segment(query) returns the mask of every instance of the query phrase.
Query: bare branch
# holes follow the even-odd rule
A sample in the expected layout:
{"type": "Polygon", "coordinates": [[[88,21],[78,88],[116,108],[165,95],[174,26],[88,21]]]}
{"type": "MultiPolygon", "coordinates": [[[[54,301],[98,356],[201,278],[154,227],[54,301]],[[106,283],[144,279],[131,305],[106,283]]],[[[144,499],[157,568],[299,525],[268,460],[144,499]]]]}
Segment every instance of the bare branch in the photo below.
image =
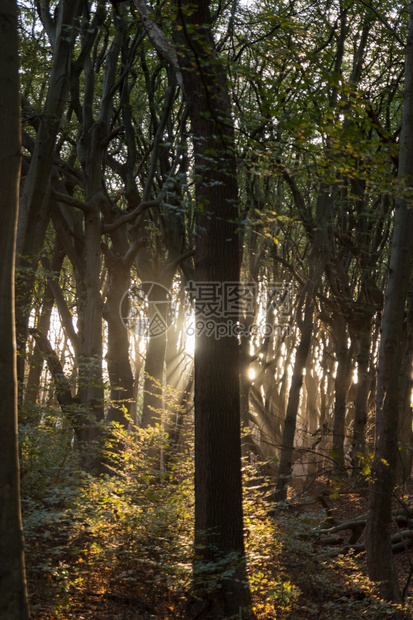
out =
{"type": "Polygon", "coordinates": [[[79,209],[87,214],[90,209],[90,204],[79,200],[70,195],[59,192],[53,191],[53,196],[57,201],[62,202],[67,205],[79,209]]]}
{"type": "Polygon", "coordinates": [[[195,251],[194,249],[190,249],[180,255],[174,259],[168,262],[164,267],[163,271],[166,272],[174,272],[177,266],[179,266],[181,262],[190,257],[195,255],[195,251]]]}
{"type": "Polygon", "coordinates": [[[162,201],[163,194],[161,191],[161,194],[157,199],[153,200],[145,201],[141,203],[134,209],[130,212],[120,216],[118,219],[111,223],[105,224],[102,227],[102,233],[110,233],[114,231],[121,226],[127,223],[134,222],[138,216],[139,216],[145,211],[150,208],[159,207],[162,201]]]}

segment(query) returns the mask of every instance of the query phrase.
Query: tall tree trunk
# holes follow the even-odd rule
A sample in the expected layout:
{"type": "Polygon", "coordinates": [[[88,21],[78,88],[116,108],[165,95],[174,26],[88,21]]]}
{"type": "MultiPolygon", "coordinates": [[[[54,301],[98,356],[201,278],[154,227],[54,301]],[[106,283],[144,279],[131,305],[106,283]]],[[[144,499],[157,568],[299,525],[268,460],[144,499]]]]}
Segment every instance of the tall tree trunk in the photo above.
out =
{"type": "Polygon", "coordinates": [[[413,436],[412,428],[413,416],[412,402],[413,372],[413,291],[410,291],[406,319],[404,326],[406,339],[400,376],[400,409],[398,435],[399,435],[399,454],[397,476],[397,480],[404,484],[408,481],[411,475],[412,463],[412,453],[411,449],[413,436]]]}
{"type": "MultiPolygon", "coordinates": [[[[194,564],[194,582],[201,608],[197,612],[197,618],[243,615],[246,619],[250,605],[250,595],[246,573],[243,530],[240,426],[239,347],[236,335],[227,335],[217,338],[205,331],[196,336],[195,373],[195,540],[197,555],[194,564]],[[199,570],[207,561],[211,568],[211,575],[207,582],[212,591],[205,587],[205,573],[202,580],[199,570]],[[226,561],[232,564],[226,578],[221,573],[226,561]]],[[[188,104],[195,160],[197,215],[197,238],[195,264],[197,283],[201,286],[210,283],[239,282],[240,239],[238,232],[238,193],[231,107],[224,68],[215,48],[209,2],[198,0],[190,5],[184,5],[178,0],[174,4],[177,15],[173,47],[157,24],[151,20],[145,0],[134,0],[150,39],[158,51],[174,68],[188,104]]],[[[229,319],[213,313],[211,320],[224,334],[236,317],[229,319]]]]}
{"type": "Polygon", "coordinates": [[[82,466],[89,471],[97,471],[100,466],[100,442],[101,438],[98,423],[103,422],[104,416],[104,401],[102,367],[103,334],[102,329],[102,312],[103,306],[100,291],[100,245],[101,241],[100,224],[100,213],[97,201],[92,200],[85,218],[84,269],[84,277],[80,284],[78,329],[79,341],[78,374],[78,392],[81,405],[83,409],[83,425],[80,429],[80,449],[82,456],[82,466]]]}
{"type": "MultiPolygon", "coordinates": [[[[219,315],[222,307],[210,317],[223,337],[218,337],[216,331],[209,335],[206,330],[196,335],[195,356],[195,537],[196,559],[194,565],[194,584],[203,606],[198,617],[248,616],[250,597],[246,572],[243,536],[240,423],[239,347],[237,337],[230,333],[230,324],[237,318],[219,315]],[[210,576],[211,593],[205,587],[205,562],[209,562],[212,568],[210,576]],[[225,565],[228,569],[226,577],[221,576],[225,565]],[[211,586],[214,581],[219,583],[219,588],[211,586]]],[[[197,238],[195,260],[196,281],[202,296],[202,287],[212,283],[239,283],[240,255],[238,228],[238,193],[234,147],[234,132],[225,71],[215,47],[209,3],[199,0],[190,5],[190,9],[177,1],[179,27],[175,31],[185,95],[188,103],[195,157],[197,213],[197,238]]],[[[195,301],[199,320],[205,318],[199,299],[195,301]]]]}
{"type": "Polygon", "coordinates": [[[106,301],[103,314],[108,326],[107,351],[106,358],[111,388],[110,405],[107,417],[108,422],[115,421],[127,429],[128,423],[128,417],[131,413],[134,398],[133,389],[134,380],[129,355],[129,340],[127,330],[121,317],[120,306],[122,300],[127,293],[130,281],[130,265],[126,263],[124,258],[115,257],[111,255],[106,257],[109,281],[106,301]]]}
{"type": "Polygon", "coordinates": [[[29,617],[25,573],[22,524],[20,509],[18,450],[17,442],[17,400],[16,351],[14,313],[14,275],[16,232],[16,223],[18,208],[18,188],[21,146],[20,134],[19,60],[18,55],[17,6],[15,0],[3,0],[0,6],[0,134],[2,138],[0,145],[0,287],[0,483],[0,617],[4,620],[25,620],[29,617]]]}
{"type": "Polygon", "coordinates": [[[107,219],[112,206],[106,189],[102,172],[106,141],[110,130],[110,123],[113,100],[112,88],[115,80],[121,34],[118,32],[111,45],[105,59],[105,76],[97,120],[93,115],[94,105],[93,96],[94,92],[95,68],[90,54],[86,59],[84,64],[85,80],[82,133],[78,142],[78,156],[84,173],[85,185],[85,202],[82,207],[84,219],[84,234],[80,267],[77,275],[79,353],[78,362],[79,388],[78,392],[84,415],[84,428],[82,433],[81,450],[84,456],[83,465],[85,469],[95,471],[100,468],[102,442],[103,438],[101,424],[104,419],[104,395],[102,362],[103,346],[103,302],[101,294],[101,214],[107,219]]]}
{"type": "Polygon", "coordinates": [[[413,246],[411,242],[413,235],[413,213],[412,202],[413,180],[413,0],[409,6],[409,25],[406,52],[404,93],[403,98],[402,130],[400,138],[399,168],[398,173],[399,187],[394,218],[394,229],[391,249],[389,278],[385,298],[379,359],[376,408],[376,447],[372,470],[372,482],[370,491],[366,538],[367,561],[369,576],[372,580],[380,582],[381,594],[384,598],[395,601],[401,601],[400,593],[395,572],[390,542],[391,506],[398,452],[399,376],[402,359],[403,345],[402,340],[407,292],[411,277],[413,246]]]}

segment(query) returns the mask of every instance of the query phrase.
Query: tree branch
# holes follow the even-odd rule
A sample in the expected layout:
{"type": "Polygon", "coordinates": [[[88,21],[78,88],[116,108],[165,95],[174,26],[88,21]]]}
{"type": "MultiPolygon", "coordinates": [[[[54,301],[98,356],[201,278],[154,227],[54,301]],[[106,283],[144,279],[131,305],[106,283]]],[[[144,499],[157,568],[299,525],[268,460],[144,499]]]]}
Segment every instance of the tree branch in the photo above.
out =
{"type": "Polygon", "coordinates": [[[57,281],[51,275],[52,269],[49,261],[46,256],[41,256],[41,263],[43,268],[46,272],[48,283],[54,298],[61,318],[62,324],[71,342],[76,358],[77,358],[79,346],[79,339],[73,325],[72,316],[61,289],[57,281]]]}
{"type": "Polygon", "coordinates": [[[53,197],[58,201],[73,207],[79,209],[85,213],[88,213],[90,209],[91,204],[79,200],[68,194],[66,194],[52,190],[53,197]]]}
{"type": "Polygon", "coordinates": [[[52,376],[56,391],[56,395],[62,410],[67,416],[75,431],[78,427],[78,421],[75,412],[75,406],[79,402],[77,398],[72,396],[70,383],[65,375],[58,356],[52,347],[46,335],[36,329],[32,328],[28,331],[35,340],[39,349],[45,356],[50,373],[52,376]]]}
{"type": "Polygon", "coordinates": [[[103,223],[102,230],[103,233],[109,233],[113,232],[122,225],[133,222],[145,211],[150,208],[159,207],[161,203],[163,198],[164,192],[161,192],[160,196],[157,199],[145,201],[141,203],[130,212],[122,215],[112,223],[104,224],[103,223]]]}
{"type": "Polygon", "coordinates": [[[170,43],[161,29],[155,22],[151,20],[145,0],[133,0],[149,39],[161,57],[171,65],[175,71],[178,83],[183,91],[183,80],[177,54],[174,46],[170,43]]]}

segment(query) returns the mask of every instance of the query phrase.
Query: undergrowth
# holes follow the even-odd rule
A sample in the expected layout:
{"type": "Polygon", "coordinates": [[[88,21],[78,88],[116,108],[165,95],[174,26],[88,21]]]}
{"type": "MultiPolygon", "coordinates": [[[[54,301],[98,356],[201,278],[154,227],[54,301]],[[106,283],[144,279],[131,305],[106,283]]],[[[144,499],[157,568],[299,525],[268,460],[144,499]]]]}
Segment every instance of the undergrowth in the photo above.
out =
{"type": "MultiPolygon", "coordinates": [[[[93,477],[81,472],[73,449],[71,432],[51,414],[41,425],[21,427],[22,495],[29,586],[33,618],[74,619],[80,603],[88,605],[95,598],[100,601],[101,609],[110,601],[119,605],[130,601],[138,618],[185,618],[186,603],[191,594],[193,524],[194,502],[192,445],[189,439],[179,453],[170,447],[170,439],[160,426],[146,431],[135,427],[127,433],[114,425],[105,455],[105,473],[93,477]],[[39,583],[48,585],[40,593],[39,583]]],[[[289,504],[275,508],[267,503],[273,481],[260,477],[254,465],[244,467],[244,496],[245,536],[249,578],[256,620],[329,618],[357,620],[393,617],[399,611],[378,598],[372,585],[365,576],[361,559],[350,555],[333,558],[317,544],[313,531],[326,516],[323,512],[299,513],[289,504]]],[[[103,613],[81,617],[110,618],[103,613]]]]}

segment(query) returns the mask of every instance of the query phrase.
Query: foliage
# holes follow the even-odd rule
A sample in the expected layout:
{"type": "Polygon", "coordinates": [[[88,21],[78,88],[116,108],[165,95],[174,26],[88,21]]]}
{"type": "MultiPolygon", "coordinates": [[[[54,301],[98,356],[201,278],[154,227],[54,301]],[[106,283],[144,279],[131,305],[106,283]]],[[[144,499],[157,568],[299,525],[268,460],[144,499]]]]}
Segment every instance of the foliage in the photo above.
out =
{"type": "Polygon", "coordinates": [[[55,613],[62,607],[67,607],[75,590],[81,591],[95,574],[110,566],[110,578],[116,579],[124,585],[134,583],[145,575],[145,585],[154,594],[150,604],[158,603],[167,592],[169,597],[179,598],[189,586],[191,568],[192,512],[193,508],[192,469],[189,458],[170,459],[167,472],[157,469],[153,449],[165,451],[168,439],[160,427],[146,431],[136,428],[127,434],[122,429],[114,427],[106,454],[107,473],[94,477],[83,473],[76,466],[76,460],[68,459],[63,465],[59,458],[67,445],[67,438],[55,424],[46,430],[41,426],[23,434],[22,450],[23,486],[23,505],[28,554],[29,573],[40,575],[49,582],[55,613]],[[125,446],[125,450],[112,452],[110,444],[120,442],[125,446]],[[41,449],[44,441],[55,442],[55,451],[41,449]],[[47,479],[46,471],[58,473],[47,479]],[[45,549],[50,543],[51,549],[45,555],[45,549]]]}
{"type": "MultiPolygon", "coordinates": [[[[47,594],[32,593],[34,619],[47,611],[55,618],[62,618],[92,593],[102,601],[111,596],[120,600],[132,598],[139,609],[150,617],[183,618],[186,598],[191,595],[191,576],[193,558],[193,462],[190,439],[183,454],[171,450],[169,438],[160,426],[145,431],[134,426],[128,433],[115,425],[106,452],[107,473],[95,477],[82,473],[78,467],[67,431],[50,412],[41,425],[21,429],[21,444],[23,504],[29,583],[47,583],[47,594]],[[53,450],[44,450],[45,445],[53,445],[53,450]]],[[[324,518],[323,513],[312,513],[302,508],[306,498],[288,502],[272,511],[267,499],[273,487],[272,478],[263,478],[257,465],[244,467],[244,506],[247,562],[256,619],[366,618],[393,617],[397,610],[379,599],[372,584],[366,579],[364,563],[351,555],[333,558],[317,544],[311,532],[324,518]]],[[[238,558],[228,557],[222,560],[222,579],[232,570],[238,558]]],[[[214,588],[216,584],[208,581],[209,567],[204,563],[205,589],[214,588]]]]}

